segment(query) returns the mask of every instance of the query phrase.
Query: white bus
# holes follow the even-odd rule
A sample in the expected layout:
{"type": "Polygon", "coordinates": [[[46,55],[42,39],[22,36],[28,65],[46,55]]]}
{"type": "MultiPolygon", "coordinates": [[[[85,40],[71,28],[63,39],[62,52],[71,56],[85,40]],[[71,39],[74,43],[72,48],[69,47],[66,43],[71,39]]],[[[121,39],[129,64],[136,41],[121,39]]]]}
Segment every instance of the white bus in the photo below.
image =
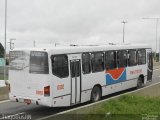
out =
{"type": "Polygon", "coordinates": [[[101,97],[107,95],[120,91],[134,87],[143,87],[147,82],[151,81],[152,77],[153,64],[152,61],[152,51],[149,46],[141,45],[105,45],[103,46],[81,46],[59,47],[55,47],[51,49],[17,49],[10,52],[10,66],[9,75],[10,91],[9,96],[11,101],[21,102],[29,104],[31,103],[52,107],[70,106],[88,101],[94,102],[100,100],[101,97]]]}

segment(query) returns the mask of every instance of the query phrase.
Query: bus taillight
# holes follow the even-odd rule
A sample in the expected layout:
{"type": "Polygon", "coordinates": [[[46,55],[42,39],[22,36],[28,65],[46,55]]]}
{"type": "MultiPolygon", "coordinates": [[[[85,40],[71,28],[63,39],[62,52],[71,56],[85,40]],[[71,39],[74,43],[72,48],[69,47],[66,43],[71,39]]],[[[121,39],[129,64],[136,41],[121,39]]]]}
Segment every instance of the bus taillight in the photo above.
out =
{"type": "Polygon", "coordinates": [[[44,96],[50,96],[50,86],[46,86],[45,88],[44,86],[44,96]]]}

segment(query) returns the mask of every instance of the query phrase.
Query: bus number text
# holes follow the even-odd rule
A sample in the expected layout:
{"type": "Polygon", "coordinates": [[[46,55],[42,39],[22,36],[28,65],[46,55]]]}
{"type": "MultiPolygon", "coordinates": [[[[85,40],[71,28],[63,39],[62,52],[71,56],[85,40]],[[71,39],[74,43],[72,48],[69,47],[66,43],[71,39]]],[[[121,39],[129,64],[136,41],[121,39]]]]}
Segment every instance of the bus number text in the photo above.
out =
{"type": "Polygon", "coordinates": [[[43,91],[36,90],[36,94],[39,95],[43,95],[43,91]]]}
{"type": "Polygon", "coordinates": [[[64,84],[61,84],[57,86],[57,90],[61,90],[64,89],[64,84]]]}

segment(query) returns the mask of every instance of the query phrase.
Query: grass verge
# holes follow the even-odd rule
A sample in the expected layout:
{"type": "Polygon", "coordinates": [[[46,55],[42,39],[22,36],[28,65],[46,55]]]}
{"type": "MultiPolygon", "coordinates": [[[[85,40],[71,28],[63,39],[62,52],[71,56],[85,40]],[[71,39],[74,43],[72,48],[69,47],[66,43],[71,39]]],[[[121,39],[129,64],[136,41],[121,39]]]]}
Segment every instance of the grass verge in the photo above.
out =
{"type": "Polygon", "coordinates": [[[111,99],[107,101],[106,101],[83,108],[76,110],[63,114],[58,115],[54,117],[46,119],[47,120],[58,120],[56,119],[63,120],[88,120],[160,120],[160,91],[160,84],[156,84],[156,85],[149,87],[146,88],[130,94],[121,96],[117,98],[111,99]]]}
{"type": "Polygon", "coordinates": [[[56,116],[46,120],[58,120],[56,119],[63,120],[86,120],[142,120],[142,117],[150,116],[156,118],[156,120],[159,120],[160,118],[160,97],[155,97],[131,95],[125,95],[118,98],[104,102],[105,103],[96,104],[96,105],[81,109],[77,110],[61,115],[56,116]]]}
{"type": "Polygon", "coordinates": [[[8,80],[8,75],[4,77],[4,75],[0,75],[0,80],[4,80],[8,80]],[[5,78],[6,79],[4,79],[4,78],[5,78]]]}

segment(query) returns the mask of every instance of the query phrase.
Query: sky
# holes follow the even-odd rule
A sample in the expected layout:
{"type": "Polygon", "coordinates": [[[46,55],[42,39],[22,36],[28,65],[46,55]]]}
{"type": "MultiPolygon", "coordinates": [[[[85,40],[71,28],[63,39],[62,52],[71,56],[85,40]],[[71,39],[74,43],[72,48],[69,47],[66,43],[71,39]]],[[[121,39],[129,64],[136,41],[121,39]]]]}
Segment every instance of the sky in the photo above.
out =
{"type": "MultiPolygon", "coordinates": [[[[125,34],[124,38],[125,44],[145,44],[150,44],[155,52],[156,46],[159,51],[160,29],[160,22],[159,24],[158,31],[157,44],[156,43],[156,20],[152,19],[141,19],[144,18],[160,18],[160,0],[7,0],[7,48],[9,51],[9,43],[10,39],[17,39],[13,41],[15,48],[20,48],[33,47],[35,40],[36,47],[53,46],[56,44],[64,45],[67,44],[106,44],[110,43],[123,44],[123,25],[122,21],[128,21],[125,25],[125,34]]],[[[5,0],[0,0],[0,41],[4,46],[4,32],[5,0]]]]}

